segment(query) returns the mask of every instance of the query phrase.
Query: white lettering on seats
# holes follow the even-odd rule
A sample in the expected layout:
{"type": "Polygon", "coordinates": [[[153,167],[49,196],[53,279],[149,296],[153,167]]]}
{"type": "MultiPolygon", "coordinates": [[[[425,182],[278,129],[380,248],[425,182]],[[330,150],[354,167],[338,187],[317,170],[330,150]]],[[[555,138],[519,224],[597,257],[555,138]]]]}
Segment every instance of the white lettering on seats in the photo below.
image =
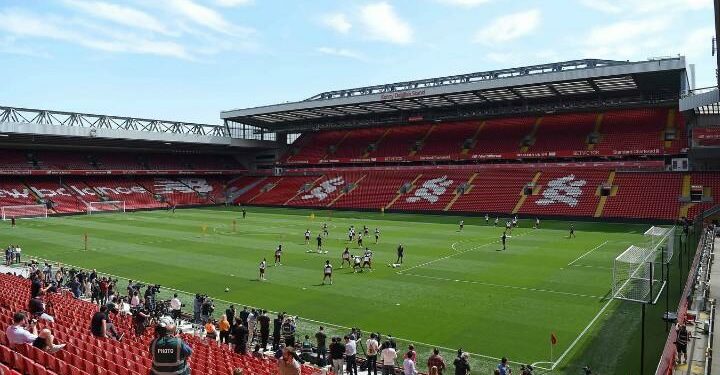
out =
{"type": "Polygon", "coordinates": [[[345,184],[344,178],[341,176],[323,182],[317,187],[310,190],[310,194],[303,195],[302,198],[304,200],[316,198],[317,200],[321,201],[327,198],[331,193],[335,192],[339,188],[337,187],[345,184]]]}
{"type": "Polygon", "coordinates": [[[545,206],[557,203],[564,203],[574,208],[578,203],[578,199],[582,194],[581,187],[588,183],[584,180],[576,179],[575,175],[571,174],[571,175],[551,180],[548,182],[547,187],[542,193],[543,198],[536,201],[536,205],[545,206]]]}
{"type": "Polygon", "coordinates": [[[453,180],[449,180],[445,174],[444,176],[428,180],[423,183],[421,188],[416,189],[413,196],[407,198],[406,201],[410,203],[414,203],[424,199],[431,203],[436,203],[443,194],[447,191],[447,187],[453,183],[453,180]]]}

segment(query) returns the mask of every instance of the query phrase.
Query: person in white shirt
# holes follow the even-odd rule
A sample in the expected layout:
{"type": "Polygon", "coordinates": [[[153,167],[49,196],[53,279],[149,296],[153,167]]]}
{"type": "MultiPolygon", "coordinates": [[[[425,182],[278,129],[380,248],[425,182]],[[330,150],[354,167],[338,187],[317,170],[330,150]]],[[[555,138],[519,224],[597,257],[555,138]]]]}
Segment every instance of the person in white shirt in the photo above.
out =
{"type": "Polygon", "coordinates": [[[372,371],[376,375],[377,375],[377,357],[379,349],[379,345],[376,339],[376,334],[372,333],[369,338],[366,342],[366,362],[368,371],[368,375],[370,375],[372,371]]]}
{"type": "Polygon", "coordinates": [[[332,265],[331,265],[329,260],[326,260],[326,262],[324,266],[324,270],[323,285],[325,284],[325,280],[328,279],[329,279],[330,283],[331,286],[332,284],[332,265]]]}
{"type": "Polygon", "coordinates": [[[358,369],[356,361],[356,356],[357,352],[356,341],[351,338],[349,335],[344,336],[345,344],[345,352],[346,368],[346,372],[350,375],[358,375],[358,369]]]}
{"type": "Polygon", "coordinates": [[[140,304],[140,299],[139,294],[136,290],[133,294],[133,295],[130,300],[130,305],[133,309],[139,306],[140,304]]]}
{"type": "Polygon", "coordinates": [[[16,345],[31,344],[37,339],[38,332],[37,327],[37,320],[28,321],[27,315],[21,312],[16,312],[13,317],[13,324],[6,329],[6,334],[7,340],[11,348],[16,345]],[[30,330],[26,329],[29,325],[30,330]]]}
{"type": "Polygon", "coordinates": [[[385,341],[382,346],[382,349],[380,354],[380,358],[382,369],[382,375],[388,375],[395,374],[395,361],[397,357],[397,353],[395,349],[391,347],[390,343],[389,341],[385,341]]]}
{"type": "Polygon", "coordinates": [[[180,319],[182,303],[179,299],[177,294],[174,294],[174,297],[172,298],[170,302],[171,316],[173,320],[177,322],[180,319]]]}
{"type": "Polygon", "coordinates": [[[404,375],[417,375],[418,373],[414,361],[412,360],[412,356],[413,356],[412,352],[408,352],[404,359],[403,366],[404,375]]]}
{"type": "MultiPolygon", "coordinates": [[[[262,262],[259,265],[259,280],[264,281],[262,280],[266,280],[265,276],[265,272],[267,265],[266,259],[264,258],[262,262]]],[[[279,258],[276,254],[276,266],[279,262],[279,258]]]]}

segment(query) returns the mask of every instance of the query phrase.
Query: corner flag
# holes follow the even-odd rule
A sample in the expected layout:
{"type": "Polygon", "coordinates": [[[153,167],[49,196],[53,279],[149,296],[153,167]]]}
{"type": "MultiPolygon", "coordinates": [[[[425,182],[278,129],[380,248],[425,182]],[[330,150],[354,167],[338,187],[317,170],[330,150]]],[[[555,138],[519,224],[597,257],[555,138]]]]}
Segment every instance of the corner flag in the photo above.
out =
{"type": "Polygon", "coordinates": [[[551,345],[556,345],[557,343],[557,338],[555,334],[553,333],[551,333],[550,339],[551,345]]]}

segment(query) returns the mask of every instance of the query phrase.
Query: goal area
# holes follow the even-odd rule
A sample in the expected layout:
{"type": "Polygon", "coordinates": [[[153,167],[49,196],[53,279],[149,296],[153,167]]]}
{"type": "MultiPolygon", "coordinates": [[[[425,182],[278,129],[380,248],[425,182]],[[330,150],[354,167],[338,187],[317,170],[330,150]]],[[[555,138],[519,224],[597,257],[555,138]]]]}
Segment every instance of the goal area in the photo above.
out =
{"type": "Polygon", "coordinates": [[[104,201],[100,202],[87,202],[87,213],[88,215],[100,213],[117,212],[125,212],[126,208],[125,201],[104,201]]]}
{"type": "Polygon", "coordinates": [[[3,220],[9,220],[15,218],[17,219],[22,218],[47,218],[48,214],[47,206],[44,204],[38,204],[34,205],[22,205],[4,206],[0,207],[0,213],[3,220]]]}

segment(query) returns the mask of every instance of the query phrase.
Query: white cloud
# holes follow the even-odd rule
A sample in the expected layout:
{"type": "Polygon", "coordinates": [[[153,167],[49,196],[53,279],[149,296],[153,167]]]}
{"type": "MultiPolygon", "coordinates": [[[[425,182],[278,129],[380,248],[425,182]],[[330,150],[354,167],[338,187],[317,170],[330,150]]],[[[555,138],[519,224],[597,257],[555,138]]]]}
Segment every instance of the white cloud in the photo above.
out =
{"type": "Polygon", "coordinates": [[[714,27],[707,26],[690,31],[682,45],[684,46],[681,52],[690,59],[697,59],[710,56],[711,52],[711,41],[715,33],[714,27]]]}
{"type": "Polygon", "coordinates": [[[496,19],[476,33],[475,40],[477,42],[491,45],[510,41],[529,34],[536,30],[540,24],[541,20],[541,14],[539,10],[535,9],[506,15],[496,19]]]}
{"type": "Polygon", "coordinates": [[[438,2],[446,4],[455,6],[468,7],[473,7],[487,3],[493,0],[435,0],[438,2]]]}
{"type": "Polygon", "coordinates": [[[109,20],[122,25],[151,31],[166,34],[170,34],[164,24],[154,17],[146,13],[133,8],[123,6],[104,2],[92,1],[64,0],[65,4],[95,17],[109,20]]]}
{"type": "Polygon", "coordinates": [[[363,6],[360,10],[360,20],[366,29],[367,35],[370,39],[397,44],[407,44],[413,41],[413,31],[409,24],[398,16],[392,6],[385,2],[370,4],[363,6]]]}
{"type": "Polygon", "coordinates": [[[619,13],[623,11],[623,7],[618,3],[611,0],[580,0],[581,4],[591,9],[599,11],[606,13],[611,13],[615,14],[619,13]]]}
{"type": "Polygon", "coordinates": [[[327,14],[322,17],[321,21],[325,26],[330,28],[340,33],[347,33],[351,29],[352,25],[348,20],[345,14],[339,13],[333,13],[331,14],[327,14]]]}
{"type": "Polygon", "coordinates": [[[365,60],[365,56],[359,52],[347,49],[340,48],[322,47],[317,48],[317,52],[328,55],[348,58],[360,60],[365,60]]]}
{"type": "Polygon", "coordinates": [[[634,20],[625,20],[594,28],[582,39],[581,51],[585,57],[620,59],[644,59],[658,56],[671,55],[678,52],[671,49],[676,43],[669,41],[664,33],[672,24],[671,19],[665,15],[653,17],[647,17],[634,20]]]}
{"type": "Polygon", "coordinates": [[[180,15],[194,23],[220,33],[236,36],[247,35],[253,31],[248,29],[236,26],[227,21],[220,13],[212,9],[189,0],[167,0],[167,4],[170,10],[180,15]]]}
{"type": "Polygon", "coordinates": [[[253,0],[215,0],[216,4],[223,7],[231,7],[242,6],[247,5],[253,3],[253,0]]]}
{"type": "Polygon", "coordinates": [[[632,43],[636,38],[655,35],[659,32],[663,31],[669,27],[671,21],[663,17],[621,21],[592,29],[585,40],[586,45],[604,47],[619,44],[632,43]]]}
{"type": "Polygon", "coordinates": [[[119,52],[158,55],[187,59],[191,58],[184,46],[174,42],[152,40],[132,34],[110,33],[103,35],[81,31],[83,26],[76,21],[70,21],[62,18],[43,16],[23,11],[10,9],[11,10],[0,11],[0,29],[17,38],[34,38],[56,40],[78,45],[87,48],[109,52],[119,52]]]}

